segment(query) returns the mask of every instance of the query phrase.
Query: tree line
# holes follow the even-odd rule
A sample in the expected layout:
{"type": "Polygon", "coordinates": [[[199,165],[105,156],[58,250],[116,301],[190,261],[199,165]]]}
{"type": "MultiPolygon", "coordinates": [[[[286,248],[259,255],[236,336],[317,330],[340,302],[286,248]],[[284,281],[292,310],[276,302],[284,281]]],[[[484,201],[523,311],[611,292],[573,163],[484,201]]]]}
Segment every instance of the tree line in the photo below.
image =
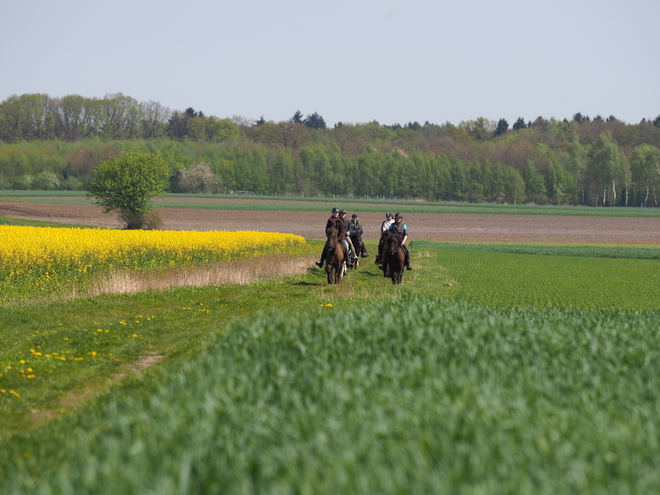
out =
{"type": "Polygon", "coordinates": [[[0,189],[87,189],[94,167],[124,151],[161,152],[170,169],[171,192],[220,193],[247,191],[259,194],[360,197],[389,197],[480,202],[644,206],[658,206],[660,179],[660,116],[629,125],[614,117],[588,116],[577,113],[569,119],[516,120],[511,128],[505,119],[491,120],[481,117],[455,125],[411,122],[406,124],[338,123],[330,130],[317,112],[305,116],[297,110],[290,119],[280,122],[235,117],[220,119],[189,107],[184,112],[172,111],[154,102],[142,103],[121,94],[89,99],[76,95],[54,98],[36,93],[10,97],[0,104],[0,189]]]}

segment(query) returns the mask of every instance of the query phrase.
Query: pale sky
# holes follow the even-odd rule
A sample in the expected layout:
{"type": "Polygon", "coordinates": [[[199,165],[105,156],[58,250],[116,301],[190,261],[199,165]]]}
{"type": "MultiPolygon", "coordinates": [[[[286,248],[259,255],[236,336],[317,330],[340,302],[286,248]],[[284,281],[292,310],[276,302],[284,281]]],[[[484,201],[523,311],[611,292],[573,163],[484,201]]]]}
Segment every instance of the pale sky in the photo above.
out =
{"type": "Polygon", "coordinates": [[[221,118],[236,116],[276,121],[289,120],[298,109],[306,116],[317,111],[331,128],[336,122],[363,123],[376,120],[381,124],[423,122],[456,124],[481,117],[494,120],[505,118],[511,126],[518,117],[533,121],[536,117],[570,119],[577,111],[591,117],[612,115],[631,124],[660,115],[660,0],[325,0],[183,0],[0,0],[0,102],[13,94],[44,93],[54,97],[76,94],[91,98],[118,92],[142,102],[155,101],[172,110],[196,109],[221,118]]]}

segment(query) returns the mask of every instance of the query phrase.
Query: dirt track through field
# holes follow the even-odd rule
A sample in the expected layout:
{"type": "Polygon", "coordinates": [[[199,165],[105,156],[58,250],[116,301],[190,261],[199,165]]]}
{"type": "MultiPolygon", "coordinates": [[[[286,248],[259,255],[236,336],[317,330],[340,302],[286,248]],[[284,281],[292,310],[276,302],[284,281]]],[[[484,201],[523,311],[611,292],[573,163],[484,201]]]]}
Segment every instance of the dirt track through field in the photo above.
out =
{"type": "MultiPolygon", "coordinates": [[[[411,240],[451,241],[456,242],[526,242],[624,244],[660,244],[660,218],[569,217],[563,216],[477,214],[406,213],[404,220],[409,229],[411,240]]],[[[163,222],[162,228],[172,230],[250,230],[291,233],[314,239],[324,238],[324,227],[329,214],[321,212],[218,210],[163,208],[159,210],[163,222]]],[[[115,228],[121,228],[122,224],[115,215],[103,214],[100,207],[89,204],[46,204],[2,200],[0,204],[0,214],[15,218],[115,228]]],[[[344,205],[350,213],[357,212],[365,230],[365,239],[374,240],[378,239],[380,224],[384,220],[385,204],[382,213],[359,212],[359,204],[352,210],[350,205],[344,205]]],[[[216,201],[228,203],[233,200],[216,201]]]]}

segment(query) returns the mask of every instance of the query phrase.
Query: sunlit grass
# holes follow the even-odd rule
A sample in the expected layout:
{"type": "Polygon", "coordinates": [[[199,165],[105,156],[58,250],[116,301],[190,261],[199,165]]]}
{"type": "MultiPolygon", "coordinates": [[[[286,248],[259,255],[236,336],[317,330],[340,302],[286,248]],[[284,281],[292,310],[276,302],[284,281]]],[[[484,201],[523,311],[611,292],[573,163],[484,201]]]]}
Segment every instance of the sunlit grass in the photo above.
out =
{"type": "Polygon", "coordinates": [[[201,493],[282,492],[326,494],[343,493],[653,493],[660,482],[658,431],[660,399],[657,368],[660,358],[657,312],[627,312],[485,308],[434,297],[399,296],[365,308],[326,303],[294,313],[266,312],[233,323],[225,334],[218,334],[205,350],[150,377],[115,390],[115,394],[58,422],[46,431],[14,441],[4,457],[4,486],[13,494],[32,487],[62,494],[75,485],[77,494],[134,493],[201,493]]]}

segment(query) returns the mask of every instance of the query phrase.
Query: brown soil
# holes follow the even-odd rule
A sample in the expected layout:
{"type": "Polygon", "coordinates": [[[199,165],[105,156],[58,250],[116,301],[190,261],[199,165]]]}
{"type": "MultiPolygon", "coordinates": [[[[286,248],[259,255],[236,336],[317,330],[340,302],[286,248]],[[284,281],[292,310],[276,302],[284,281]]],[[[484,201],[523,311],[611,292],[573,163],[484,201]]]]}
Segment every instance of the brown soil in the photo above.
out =
{"type": "MultiPolygon", "coordinates": [[[[449,241],[460,242],[529,242],[562,243],[641,244],[660,244],[660,218],[571,217],[563,216],[455,214],[425,213],[406,213],[404,220],[408,226],[411,240],[449,241]]],[[[162,221],[162,228],[172,230],[252,230],[291,233],[314,239],[324,238],[325,223],[329,214],[318,212],[284,212],[163,208],[159,210],[162,221]]],[[[100,207],[89,204],[45,204],[8,200],[2,200],[0,204],[0,214],[16,218],[115,228],[122,228],[122,223],[115,215],[103,214],[100,207]]],[[[387,206],[383,204],[383,213],[360,213],[360,219],[364,226],[366,240],[377,240],[387,206]]],[[[262,201],[244,198],[237,200],[219,199],[205,200],[218,203],[262,201]]],[[[350,214],[359,210],[359,205],[344,204],[350,214]]],[[[190,202],[201,201],[195,198],[181,198],[180,201],[190,202]]]]}

